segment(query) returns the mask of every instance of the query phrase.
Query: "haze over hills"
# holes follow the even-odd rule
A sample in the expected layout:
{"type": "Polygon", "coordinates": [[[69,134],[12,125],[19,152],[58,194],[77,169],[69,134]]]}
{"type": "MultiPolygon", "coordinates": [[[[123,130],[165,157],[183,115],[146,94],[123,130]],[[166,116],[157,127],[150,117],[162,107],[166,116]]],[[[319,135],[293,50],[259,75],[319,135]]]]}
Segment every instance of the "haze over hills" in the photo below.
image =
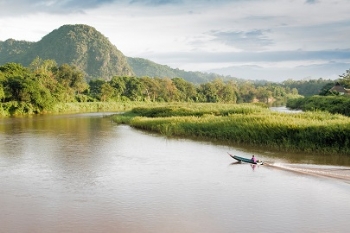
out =
{"type": "Polygon", "coordinates": [[[284,67],[282,68],[273,67],[269,68],[256,65],[234,66],[217,69],[213,69],[208,71],[222,75],[229,75],[233,73],[238,77],[245,79],[263,79],[270,80],[274,77],[280,77],[280,80],[293,79],[293,80],[300,79],[316,79],[320,78],[327,79],[337,79],[342,73],[338,72],[349,69],[349,64],[340,62],[328,62],[330,63],[320,65],[320,64],[293,67],[289,68],[284,67]],[[315,73],[323,73],[322,77],[315,77],[315,73]],[[259,77],[255,77],[258,72],[259,77]]]}
{"type": "Polygon", "coordinates": [[[214,79],[219,76],[225,79],[225,77],[213,73],[189,72],[182,70],[170,68],[169,66],[161,65],[145,59],[127,57],[103,35],[94,28],[87,25],[78,24],[76,25],[64,25],[59,28],[52,31],[37,42],[18,41],[10,39],[0,43],[0,65],[10,62],[20,63],[27,67],[37,56],[44,60],[49,59],[55,60],[58,65],[66,63],[75,66],[85,72],[87,79],[100,78],[108,80],[115,76],[132,76],[167,77],[172,78],[177,77],[181,77],[188,81],[195,83],[202,83],[214,79]]]}

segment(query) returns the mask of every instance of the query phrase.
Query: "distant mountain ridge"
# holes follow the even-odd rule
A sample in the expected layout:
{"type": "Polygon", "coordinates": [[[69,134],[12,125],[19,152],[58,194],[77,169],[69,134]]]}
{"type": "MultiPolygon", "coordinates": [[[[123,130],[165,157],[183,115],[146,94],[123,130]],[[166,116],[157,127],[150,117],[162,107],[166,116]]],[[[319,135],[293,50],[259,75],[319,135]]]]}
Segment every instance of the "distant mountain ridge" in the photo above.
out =
{"type": "Polygon", "coordinates": [[[64,25],[59,28],[52,31],[37,42],[18,41],[11,39],[4,41],[0,41],[0,65],[10,62],[20,63],[27,67],[37,56],[44,60],[49,59],[55,60],[60,65],[66,63],[75,66],[85,72],[87,79],[101,78],[107,80],[111,79],[114,76],[132,76],[167,77],[171,78],[180,77],[188,81],[195,83],[203,83],[214,79],[218,77],[224,77],[213,73],[189,72],[177,69],[173,69],[168,66],[158,64],[143,58],[135,58],[127,57],[120,51],[104,36],[94,28],[90,26],[81,24],[74,25],[64,25]]]}
{"type": "Polygon", "coordinates": [[[161,65],[146,59],[140,58],[134,58],[128,57],[128,62],[133,69],[134,73],[138,76],[161,77],[166,77],[171,78],[180,77],[190,82],[195,83],[204,83],[215,79],[216,78],[228,79],[233,79],[232,77],[222,76],[224,75],[219,75],[215,73],[206,73],[200,72],[186,71],[178,69],[174,69],[166,65],[161,65]]]}
{"type": "Polygon", "coordinates": [[[34,43],[34,42],[21,41],[17,41],[13,39],[9,39],[5,41],[4,42],[0,41],[0,64],[3,64],[9,62],[16,62],[20,61],[21,57],[25,56],[25,55],[32,47],[34,43]]]}

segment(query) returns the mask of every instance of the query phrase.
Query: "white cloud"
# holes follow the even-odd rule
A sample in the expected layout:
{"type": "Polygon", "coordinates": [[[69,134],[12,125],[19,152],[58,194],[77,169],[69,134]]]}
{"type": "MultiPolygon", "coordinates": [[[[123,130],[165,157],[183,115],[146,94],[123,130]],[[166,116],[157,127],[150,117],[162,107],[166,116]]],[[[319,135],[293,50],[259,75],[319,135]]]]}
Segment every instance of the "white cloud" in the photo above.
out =
{"type": "MultiPolygon", "coordinates": [[[[19,40],[39,41],[44,35],[65,24],[87,24],[94,27],[103,34],[127,56],[147,58],[158,63],[189,70],[204,70],[211,68],[246,65],[257,65],[264,67],[296,66],[302,64],[324,64],[335,61],[349,62],[350,15],[347,13],[350,8],[350,0],[245,0],[190,1],[186,0],[107,0],[103,1],[93,0],[74,1],[70,0],[59,1],[29,0],[0,1],[0,40],[11,38],[19,40]]],[[[345,71],[339,70],[340,74],[345,71]]]]}

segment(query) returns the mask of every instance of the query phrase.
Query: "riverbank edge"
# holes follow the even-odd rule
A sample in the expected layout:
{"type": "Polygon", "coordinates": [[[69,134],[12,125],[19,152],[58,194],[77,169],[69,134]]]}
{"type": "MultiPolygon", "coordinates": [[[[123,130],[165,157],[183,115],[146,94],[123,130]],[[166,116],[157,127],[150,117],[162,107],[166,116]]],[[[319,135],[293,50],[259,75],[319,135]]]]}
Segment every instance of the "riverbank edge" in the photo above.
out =
{"type": "Polygon", "coordinates": [[[147,109],[138,109],[111,117],[117,124],[125,124],[138,129],[155,133],[169,137],[176,138],[184,138],[207,141],[223,144],[231,144],[249,146],[284,152],[305,152],[310,154],[337,155],[349,156],[349,151],[347,145],[348,141],[343,139],[350,131],[348,118],[327,113],[303,113],[295,115],[296,122],[289,122],[291,114],[275,113],[265,109],[253,109],[254,112],[243,109],[246,113],[241,114],[242,109],[237,113],[233,113],[237,110],[220,110],[214,111],[209,114],[207,110],[200,113],[196,110],[180,109],[169,108],[147,109]],[[335,143],[322,144],[324,141],[329,142],[331,138],[335,143]],[[338,131],[340,121],[341,123],[342,130],[338,131]]]}
{"type": "Polygon", "coordinates": [[[128,111],[136,107],[166,106],[167,103],[163,103],[143,102],[129,101],[131,102],[86,102],[64,103],[59,103],[54,105],[51,110],[41,111],[43,112],[38,113],[31,110],[24,105],[19,104],[16,106],[7,106],[4,104],[0,104],[0,117],[12,117],[31,116],[35,115],[56,114],[84,113],[89,112],[103,112],[110,111],[121,112],[128,111]]]}

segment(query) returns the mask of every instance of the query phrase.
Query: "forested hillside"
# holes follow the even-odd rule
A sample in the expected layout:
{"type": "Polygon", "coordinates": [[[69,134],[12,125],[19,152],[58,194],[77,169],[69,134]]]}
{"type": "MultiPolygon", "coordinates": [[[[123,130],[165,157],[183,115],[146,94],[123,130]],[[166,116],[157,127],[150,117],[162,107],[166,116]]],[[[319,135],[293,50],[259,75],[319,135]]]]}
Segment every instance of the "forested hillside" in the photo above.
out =
{"type": "Polygon", "coordinates": [[[231,79],[235,79],[231,77],[225,77],[217,74],[211,73],[195,72],[191,72],[178,69],[174,69],[170,67],[165,65],[161,65],[146,59],[140,58],[134,58],[128,57],[128,62],[132,68],[135,74],[140,77],[142,76],[155,77],[164,77],[171,78],[180,77],[188,81],[193,83],[198,84],[210,81],[216,78],[220,78],[226,80],[231,79]]]}
{"type": "Polygon", "coordinates": [[[12,62],[20,63],[27,67],[37,56],[44,60],[49,59],[55,60],[60,65],[67,63],[67,64],[75,66],[80,70],[84,71],[87,79],[102,78],[107,80],[116,75],[125,75],[129,76],[134,74],[125,57],[115,46],[111,44],[109,40],[94,28],[86,25],[64,25],[45,36],[38,42],[33,43],[21,41],[8,40],[0,43],[1,64],[12,62]]]}
{"type": "Polygon", "coordinates": [[[0,64],[4,64],[10,62],[14,62],[21,63],[23,58],[25,55],[32,47],[35,43],[33,42],[21,41],[17,41],[13,39],[9,39],[5,41],[4,42],[0,41],[0,64]]]}
{"type": "Polygon", "coordinates": [[[330,85],[331,87],[335,84],[334,80],[319,78],[321,79],[313,80],[287,80],[281,83],[287,87],[291,88],[295,88],[298,90],[299,94],[305,96],[309,96],[318,95],[326,85],[330,85]]]}

